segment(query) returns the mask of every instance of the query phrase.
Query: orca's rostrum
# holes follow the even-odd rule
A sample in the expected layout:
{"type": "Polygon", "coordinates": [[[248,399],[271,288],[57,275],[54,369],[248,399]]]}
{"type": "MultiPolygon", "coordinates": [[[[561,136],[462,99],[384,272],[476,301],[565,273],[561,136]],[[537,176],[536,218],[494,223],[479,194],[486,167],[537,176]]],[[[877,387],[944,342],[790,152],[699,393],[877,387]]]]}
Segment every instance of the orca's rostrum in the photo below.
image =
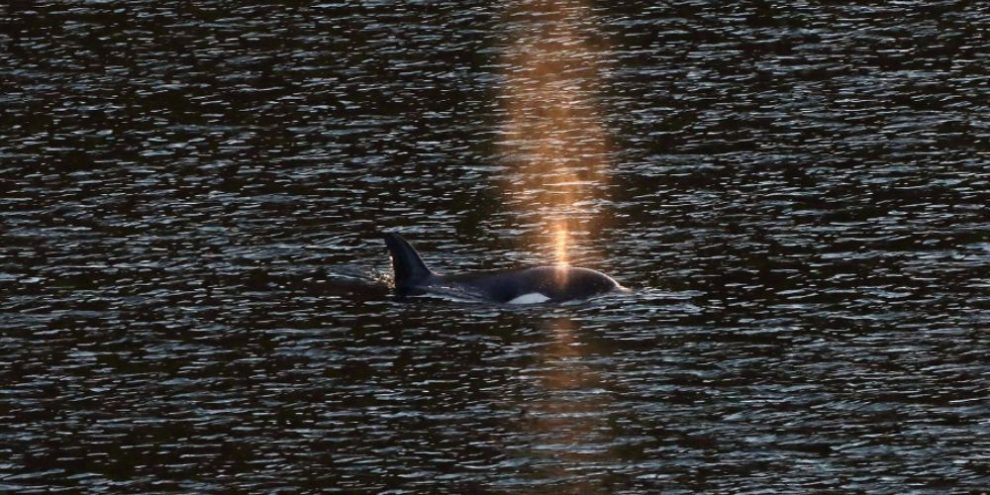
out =
{"type": "Polygon", "coordinates": [[[614,291],[626,290],[609,276],[595,270],[565,265],[541,266],[511,271],[443,275],[430,270],[413,247],[397,233],[384,233],[385,242],[391,255],[395,290],[400,295],[420,294],[451,289],[462,291],[469,295],[496,302],[517,304],[566,301],[586,298],[614,291]]]}

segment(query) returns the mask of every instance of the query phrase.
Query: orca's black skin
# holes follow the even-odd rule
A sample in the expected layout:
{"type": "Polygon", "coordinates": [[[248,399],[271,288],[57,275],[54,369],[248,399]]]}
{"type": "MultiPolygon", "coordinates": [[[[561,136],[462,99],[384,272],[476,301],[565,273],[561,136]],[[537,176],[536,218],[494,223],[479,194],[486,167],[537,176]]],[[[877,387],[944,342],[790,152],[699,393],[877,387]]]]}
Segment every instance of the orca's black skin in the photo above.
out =
{"type": "Polygon", "coordinates": [[[550,302],[557,302],[585,298],[617,290],[625,290],[613,278],[592,269],[566,266],[543,266],[513,271],[449,275],[442,275],[429,270],[413,247],[397,233],[383,233],[392,261],[396,293],[406,295],[426,293],[432,288],[456,288],[491,301],[503,303],[512,301],[522,296],[537,293],[550,302]]]}

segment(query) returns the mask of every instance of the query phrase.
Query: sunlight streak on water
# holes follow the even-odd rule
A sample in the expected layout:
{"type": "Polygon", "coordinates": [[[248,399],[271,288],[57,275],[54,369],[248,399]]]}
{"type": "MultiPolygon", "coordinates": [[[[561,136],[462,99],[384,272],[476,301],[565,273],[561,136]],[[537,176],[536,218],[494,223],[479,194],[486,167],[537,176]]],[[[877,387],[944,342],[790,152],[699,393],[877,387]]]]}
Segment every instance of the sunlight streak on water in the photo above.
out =
{"type": "Polygon", "coordinates": [[[500,145],[514,172],[506,185],[508,200],[523,221],[539,230],[528,234],[522,241],[527,246],[538,244],[548,247],[544,252],[553,252],[557,264],[568,264],[572,258],[574,234],[585,233],[597,223],[599,216],[593,200],[600,194],[606,181],[606,138],[596,101],[599,61],[603,50],[593,42],[587,30],[593,19],[589,6],[578,0],[553,0],[545,2],[520,3],[510,9],[510,17],[518,17],[525,20],[511,25],[513,42],[504,53],[507,75],[502,98],[507,116],[500,145]]]}
{"type": "MultiPolygon", "coordinates": [[[[589,6],[579,0],[554,0],[516,4],[509,14],[525,20],[513,25],[512,43],[504,55],[508,72],[502,96],[507,118],[503,126],[502,149],[514,172],[505,185],[508,202],[522,222],[536,229],[521,240],[526,247],[541,245],[543,252],[552,253],[557,267],[564,268],[575,258],[575,245],[601,217],[595,206],[606,179],[606,140],[595,98],[598,85],[598,62],[601,52],[585,31],[592,18],[589,6]]],[[[603,451],[587,446],[605,444],[598,436],[603,428],[598,412],[607,407],[596,392],[599,374],[580,364],[585,356],[574,334],[581,330],[570,319],[553,319],[545,329],[551,337],[536,384],[544,398],[528,407],[532,418],[522,424],[528,436],[538,439],[526,455],[545,460],[535,464],[544,466],[538,476],[550,479],[566,477],[566,468],[605,461],[603,451]]],[[[558,269],[557,284],[566,284],[567,270],[558,269]]],[[[589,480],[582,480],[573,488],[587,493],[589,480]]]]}
{"type": "Polygon", "coordinates": [[[529,437],[536,440],[524,454],[532,458],[539,469],[534,474],[537,480],[556,480],[572,478],[562,486],[565,492],[592,493],[599,488],[598,476],[590,473],[577,477],[568,476],[571,471],[593,471],[592,466],[606,465],[613,461],[607,449],[603,447],[611,442],[603,412],[610,408],[610,395],[601,388],[603,379],[600,373],[586,362],[590,348],[578,337],[582,329],[569,317],[548,319],[542,327],[550,337],[540,356],[539,364],[533,377],[534,385],[540,392],[541,399],[523,405],[527,412],[527,419],[519,424],[529,437]]]}

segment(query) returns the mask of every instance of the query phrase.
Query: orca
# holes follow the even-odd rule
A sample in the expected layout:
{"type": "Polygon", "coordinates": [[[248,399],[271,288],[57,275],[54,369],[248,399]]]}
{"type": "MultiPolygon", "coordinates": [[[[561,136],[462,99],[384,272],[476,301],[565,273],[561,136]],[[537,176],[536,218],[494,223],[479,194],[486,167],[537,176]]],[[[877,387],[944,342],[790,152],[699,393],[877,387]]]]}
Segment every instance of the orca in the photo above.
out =
{"type": "Polygon", "coordinates": [[[511,271],[443,275],[430,270],[414,248],[398,233],[382,233],[391,257],[395,292],[402,296],[451,291],[493,302],[515,304],[527,304],[585,299],[590,297],[615,291],[629,291],[607,275],[595,270],[565,265],[541,266],[511,271]]]}

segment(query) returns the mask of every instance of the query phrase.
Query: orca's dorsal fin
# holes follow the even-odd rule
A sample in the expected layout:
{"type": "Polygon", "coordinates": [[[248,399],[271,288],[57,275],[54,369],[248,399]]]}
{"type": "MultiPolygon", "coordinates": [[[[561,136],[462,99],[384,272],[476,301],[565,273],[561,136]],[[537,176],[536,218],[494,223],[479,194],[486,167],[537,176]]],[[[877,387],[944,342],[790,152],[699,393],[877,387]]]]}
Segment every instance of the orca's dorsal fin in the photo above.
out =
{"type": "Polygon", "coordinates": [[[397,289],[412,289],[433,275],[414,248],[403,238],[398,233],[383,233],[384,238],[391,257],[394,276],[394,284],[397,289]]]}

